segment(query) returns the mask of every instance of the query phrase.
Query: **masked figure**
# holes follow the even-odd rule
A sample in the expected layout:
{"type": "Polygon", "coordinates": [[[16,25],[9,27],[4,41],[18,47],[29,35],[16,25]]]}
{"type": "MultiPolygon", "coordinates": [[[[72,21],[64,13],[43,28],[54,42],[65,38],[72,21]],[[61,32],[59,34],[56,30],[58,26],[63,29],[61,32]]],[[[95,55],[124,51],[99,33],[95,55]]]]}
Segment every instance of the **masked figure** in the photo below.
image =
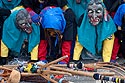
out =
{"type": "Polygon", "coordinates": [[[39,26],[32,22],[31,19],[31,18],[28,12],[21,6],[20,7],[16,7],[13,12],[6,20],[4,23],[3,28],[3,32],[1,44],[1,56],[6,57],[8,56],[8,51],[6,50],[10,49],[12,51],[19,53],[21,52],[21,48],[23,44],[23,42],[27,41],[28,43],[28,47],[27,52],[31,54],[31,60],[35,60],[39,59],[37,57],[37,50],[38,44],[40,39],[38,38],[40,37],[39,26]]]}
{"type": "Polygon", "coordinates": [[[91,0],[88,4],[87,9],[84,14],[83,17],[83,18],[80,25],[79,26],[77,30],[78,30],[78,35],[74,50],[74,53],[73,60],[79,60],[81,55],[82,59],[93,59],[98,60],[99,58],[103,58],[104,63],[105,62],[109,62],[110,61],[113,45],[114,37],[113,35],[116,30],[116,27],[113,21],[109,15],[105,16],[105,10],[103,2],[102,2],[99,0],[91,0]]]}

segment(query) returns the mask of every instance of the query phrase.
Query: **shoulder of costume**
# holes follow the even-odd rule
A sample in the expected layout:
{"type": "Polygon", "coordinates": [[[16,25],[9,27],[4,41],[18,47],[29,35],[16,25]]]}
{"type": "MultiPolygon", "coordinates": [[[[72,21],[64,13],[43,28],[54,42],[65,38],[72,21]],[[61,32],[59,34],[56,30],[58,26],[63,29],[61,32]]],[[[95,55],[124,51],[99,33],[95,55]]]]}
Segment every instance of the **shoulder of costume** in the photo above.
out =
{"type": "Polygon", "coordinates": [[[23,9],[25,8],[22,6],[18,6],[14,8],[10,11],[12,12],[23,9]]]}

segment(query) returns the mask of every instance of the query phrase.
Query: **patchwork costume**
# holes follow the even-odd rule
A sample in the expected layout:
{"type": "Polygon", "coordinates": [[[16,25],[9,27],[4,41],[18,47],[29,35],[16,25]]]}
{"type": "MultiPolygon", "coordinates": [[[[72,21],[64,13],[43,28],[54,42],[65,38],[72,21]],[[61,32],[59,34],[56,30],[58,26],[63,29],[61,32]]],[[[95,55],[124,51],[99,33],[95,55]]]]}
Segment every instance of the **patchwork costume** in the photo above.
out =
{"type": "MultiPolygon", "coordinates": [[[[52,1],[54,0],[49,0],[50,1],[46,4],[50,6],[50,5],[53,6],[61,7],[61,8],[63,12],[64,17],[66,21],[66,25],[64,31],[62,33],[63,36],[62,39],[61,52],[61,56],[69,55],[67,56],[69,57],[61,61],[63,63],[68,63],[70,59],[70,57],[72,53],[73,46],[72,46],[74,39],[75,41],[76,29],[76,24],[75,15],[71,8],[70,9],[67,5],[67,1],[65,0],[58,0],[52,1]]],[[[42,40],[44,39],[43,37],[40,43],[39,50],[39,59],[41,60],[45,60],[45,58],[47,54],[47,50],[44,49],[47,48],[47,44],[46,40],[42,40]]],[[[52,53],[51,55],[55,55],[54,56],[51,57],[53,57],[56,55],[54,54],[56,53],[52,53]]],[[[52,48],[52,51],[54,51],[56,50],[52,48]]],[[[55,41],[54,39],[53,41],[55,41]]]]}
{"type": "MultiPolygon", "coordinates": [[[[74,3],[73,5],[73,1],[72,1],[73,7],[70,8],[72,8],[79,7],[77,8],[77,12],[78,10],[79,8],[79,12],[81,10],[85,10],[81,12],[80,13],[78,18],[84,13],[83,19],[80,26],[77,28],[78,32],[78,35],[74,50],[74,53],[73,60],[79,60],[82,53],[82,50],[86,49],[85,50],[86,55],[91,55],[91,58],[100,58],[100,56],[103,56],[103,61],[105,62],[109,62],[111,57],[112,49],[113,47],[114,37],[113,35],[116,30],[115,24],[114,23],[110,16],[106,16],[106,19],[104,16],[105,14],[104,7],[103,3],[99,0],[95,1],[97,0],[91,0],[88,4],[88,6],[83,8],[81,2],[81,5],[78,4],[76,5],[74,3]],[[102,11],[102,15],[100,14],[102,11]],[[88,9],[83,9],[86,8],[88,9]],[[77,5],[78,5],[80,5],[78,6],[77,5]]],[[[71,4],[71,1],[68,2],[71,4]]],[[[76,10],[74,9],[73,9],[74,11],[76,10]]],[[[78,14],[78,13],[75,13],[77,14],[78,14]]]]}
{"type": "MultiPolygon", "coordinates": [[[[42,18],[41,21],[42,26],[44,29],[48,28],[46,29],[51,29],[52,27],[52,29],[60,31],[61,35],[63,33],[65,28],[66,22],[63,15],[62,9],[58,8],[60,7],[49,6],[47,7],[45,7],[40,13],[40,17],[42,18]]],[[[39,46],[39,56],[40,60],[46,60],[47,51],[47,47],[48,45],[47,44],[50,42],[47,43],[46,41],[48,40],[45,40],[45,42],[46,44],[43,44],[42,39],[39,46]],[[42,50],[40,49],[44,47],[40,45],[46,45],[46,47],[45,46],[43,50],[42,50]],[[44,56],[42,52],[43,52],[44,49],[46,52],[44,53],[46,53],[44,56]]],[[[57,40],[56,38],[54,46],[55,45],[56,45],[59,40],[58,38],[57,40]]],[[[57,39],[57,35],[56,33],[56,37],[57,39]]]]}
{"type": "Polygon", "coordinates": [[[114,61],[116,60],[116,57],[118,53],[119,50],[119,48],[124,58],[124,53],[125,55],[124,51],[125,53],[124,49],[125,51],[125,45],[124,47],[125,43],[125,39],[124,41],[125,37],[125,34],[124,36],[125,32],[125,4],[123,4],[119,6],[118,10],[117,10],[115,15],[114,18],[114,22],[117,26],[117,29],[118,27],[116,34],[115,32],[116,40],[116,44],[114,44],[118,46],[115,46],[115,47],[112,53],[112,56],[111,60],[114,61]]]}
{"type": "Polygon", "coordinates": [[[38,46],[40,39],[40,32],[39,28],[40,30],[39,26],[34,23],[29,19],[31,19],[30,16],[26,10],[21,6],[20,6],[18,7],[17,7],[13,9],[13,13],[8,17],[4,23],[3,28],[3,32],[1,44],[1,56],[3,57],[7,57],[8,55],[8,49],[9,49],[16,52],[20,53],[23,42],[26,40],[28,41],[28,53],[31,53],[31,60],[37,60],[38,58],[37,54],[38,52],[38,46]],[[23,14],[19,14],[20,11],[22,11],[21,13],[23,14]]]}
{"type": "MultiPolygon", "coordinates": [[[[114,16],[120,4],[121,5],[123,2],[123,0],[105,0],[103,1],[109,14],[113,19],[114,17],[114,16]]],[[[112,52],[111,61],[112,62],[116,62],[116,56],[118,53],[120,45],[119,46],[118,38],[116,36],[117,36],[117,32],[116,31],[114,35],[115,35],[114,43],[112,52]]]]}

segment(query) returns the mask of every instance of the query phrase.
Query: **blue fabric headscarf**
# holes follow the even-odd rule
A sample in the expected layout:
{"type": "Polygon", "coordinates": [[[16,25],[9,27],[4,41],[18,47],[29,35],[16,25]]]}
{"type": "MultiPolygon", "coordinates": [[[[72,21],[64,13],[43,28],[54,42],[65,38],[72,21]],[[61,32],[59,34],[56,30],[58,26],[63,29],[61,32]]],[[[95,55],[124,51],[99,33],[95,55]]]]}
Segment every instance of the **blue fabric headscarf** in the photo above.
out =
{"type": "Polygon", "coordinates": [[[11,0],[11,2],[10,2],[7,0],[0,0],[0,6],[1,8],[12,9],[17,6],[21,3],[21,0],[11,0]]]}
{"type": "Polygon", "coordinates": [[[18,52],[20,52],[22,44],[23,44],[24,39],[28,39],[29,44],[28,47],[28,52],[31,52],[34,47],[38,44],[39,44],[40,40],[40,32],[39,28],[40,30],[39,26],[33,23],[32,24],[32,33],[30,34],[25,33],[27,32],[22,31],[19,29],[17,27],[15,23],[16,18],[16,14],[17,14],[19,10],[24,9],[22,8],[18,10],[15,10],[5,21],[3,27],[3,31],[2,40],[5,45],[10,49],[13,51],[18,52]]]}
{"type": "Polygon", "coordinates": [[[47,7],[43,9],[40,13],[41,19],[42,17],[41,23],[44,29],[45,28],[53,28],[57,30],[58,30],[62,31],[60,32],[63,33],[66,25],[66,21],[65,21],[62,9],[58,7],[53,7],[55,8],[49,7],[47,7]]]}
{"type": "Polygon", "coordinates": [[[87,8],[87,4],[88,4],[90,0],[81,0],[81,3],[79,4],[77,4],[75,0],[67,0],[68,4],[68,8],[69,6],[74,12],[76,16],[76,21],[78,22],[79,17],[84,13],[85,13],[85,11],[87,8]]]}
{"type": "Polygon", "coordinates": [[[114,17],[114,21],[116,25],[117,24],[119,26],[123,25],[122,24],[122,20],[123,16],[125,13],[125,4],[121,4],[123,5],[120,5],[114,17]]]}

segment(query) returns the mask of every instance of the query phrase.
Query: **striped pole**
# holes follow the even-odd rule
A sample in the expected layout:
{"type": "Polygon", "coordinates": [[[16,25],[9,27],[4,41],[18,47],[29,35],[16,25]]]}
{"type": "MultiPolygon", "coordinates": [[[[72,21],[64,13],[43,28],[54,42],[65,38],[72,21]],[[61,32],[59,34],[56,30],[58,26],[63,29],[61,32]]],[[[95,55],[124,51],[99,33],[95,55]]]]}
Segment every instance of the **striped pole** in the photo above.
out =
{"type": "Polygon", "coordinates": [[[93,75],[94,80],[95,79],[96,80],[109,81],[116,83],[125,83],[125,79],[123,79],[115,77],[106,76],[96,73],[93,75]]]}

